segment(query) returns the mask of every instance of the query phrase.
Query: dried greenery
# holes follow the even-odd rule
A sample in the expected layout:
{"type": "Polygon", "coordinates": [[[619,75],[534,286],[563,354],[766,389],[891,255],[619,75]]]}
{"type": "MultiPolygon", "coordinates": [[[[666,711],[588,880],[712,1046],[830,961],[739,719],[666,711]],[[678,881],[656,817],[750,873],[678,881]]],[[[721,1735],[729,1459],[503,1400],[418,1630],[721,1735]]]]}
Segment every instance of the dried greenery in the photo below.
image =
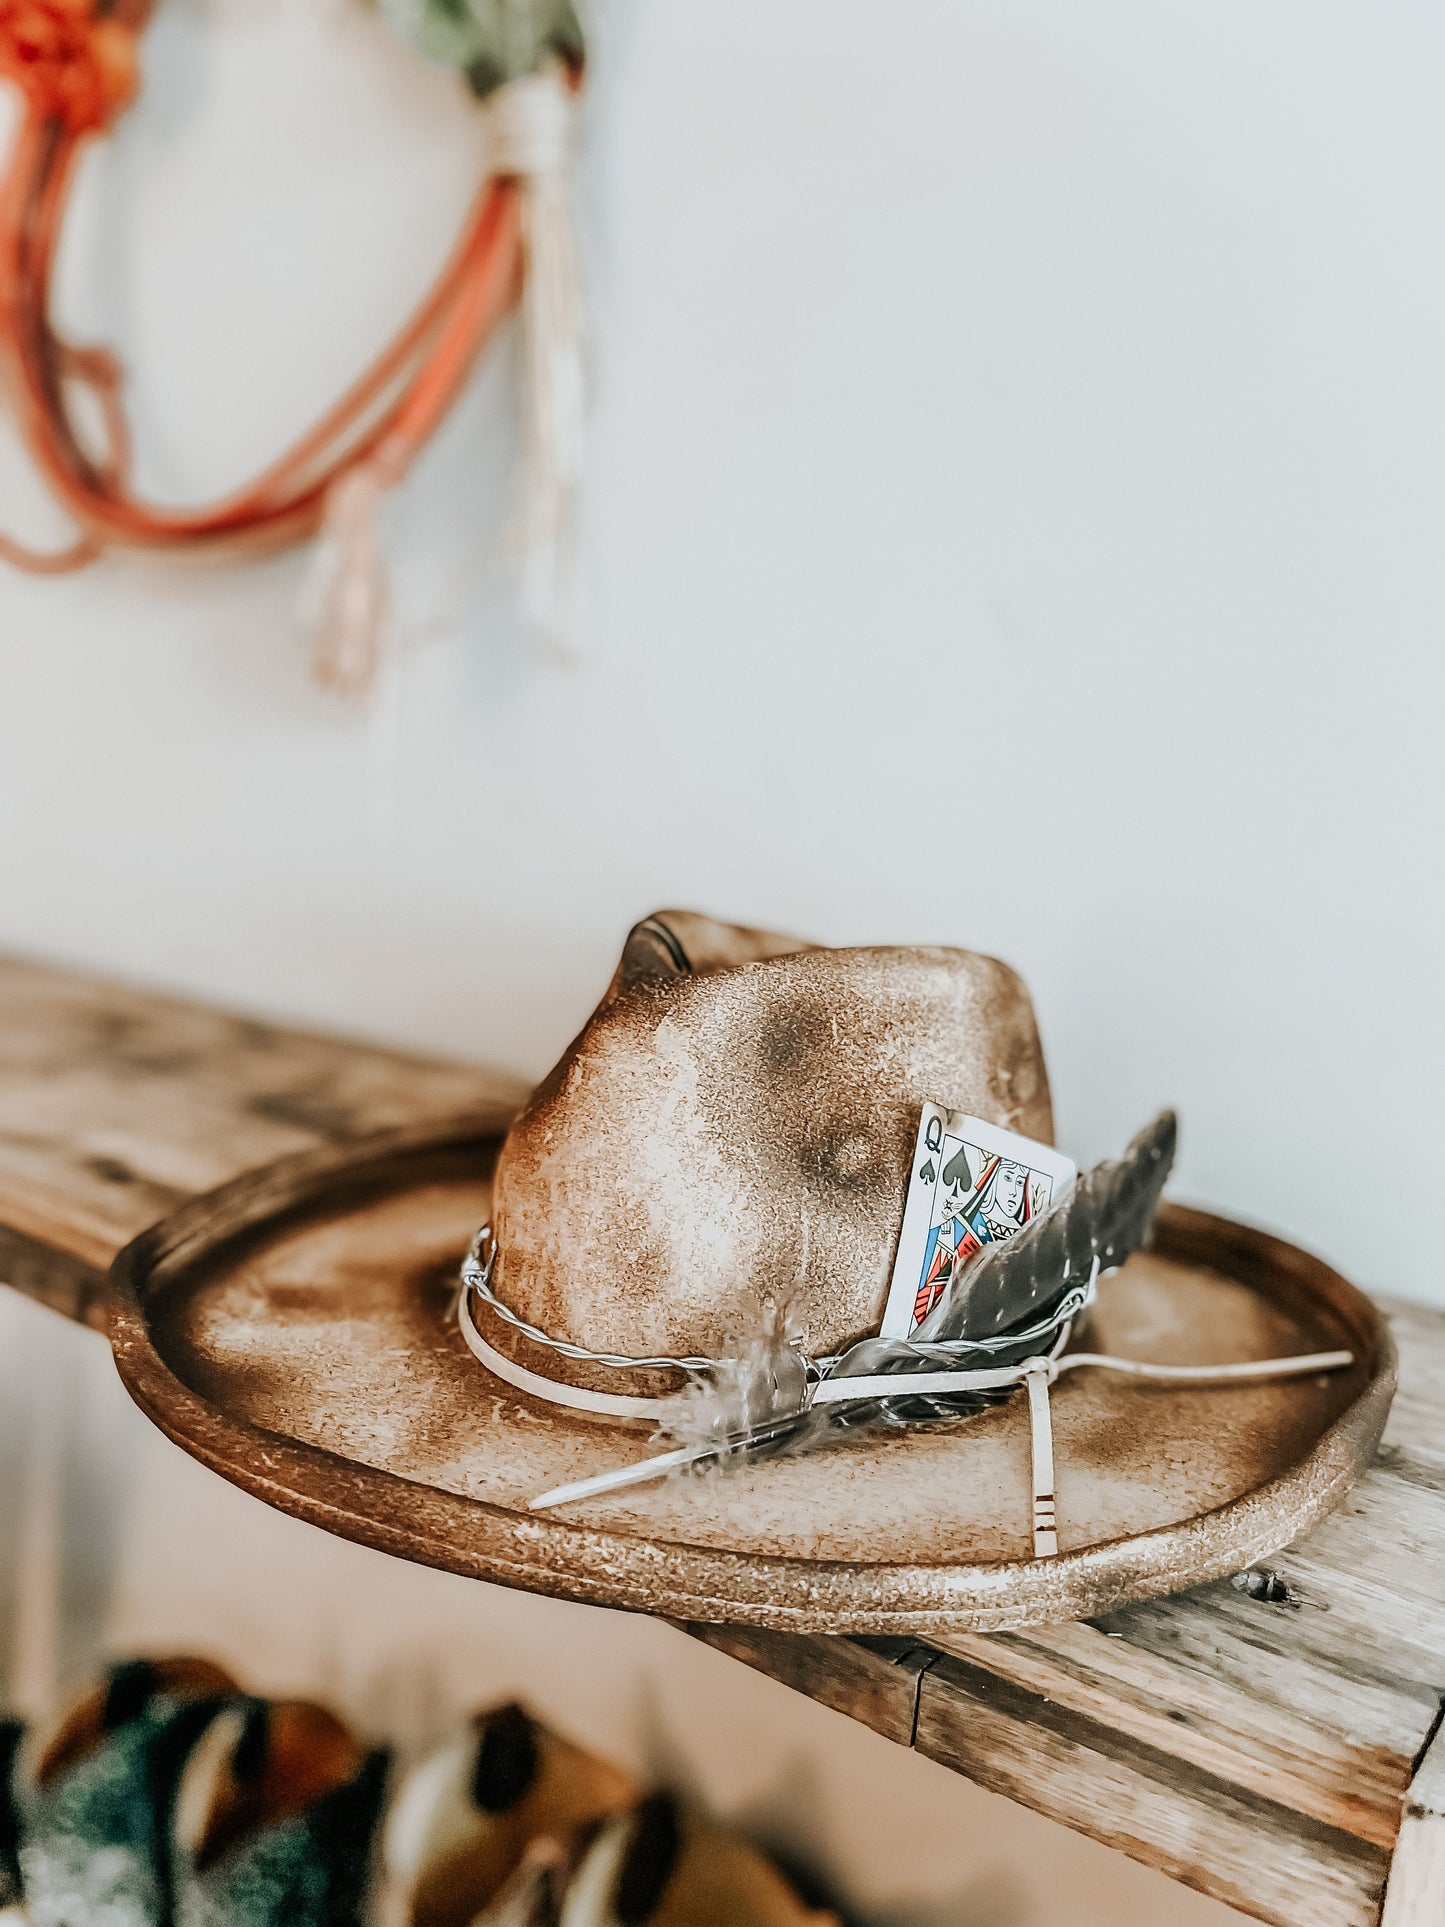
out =
{"type": "Polygon", "coordinates": [[[475,93],[483,98],[503,84],[536,71],[549,57],[557,56],[576,68],[583,62],[583,34],[571,0],[380,0],[381,10],[398,32],[428,57],[463,73],[475,93]]]}

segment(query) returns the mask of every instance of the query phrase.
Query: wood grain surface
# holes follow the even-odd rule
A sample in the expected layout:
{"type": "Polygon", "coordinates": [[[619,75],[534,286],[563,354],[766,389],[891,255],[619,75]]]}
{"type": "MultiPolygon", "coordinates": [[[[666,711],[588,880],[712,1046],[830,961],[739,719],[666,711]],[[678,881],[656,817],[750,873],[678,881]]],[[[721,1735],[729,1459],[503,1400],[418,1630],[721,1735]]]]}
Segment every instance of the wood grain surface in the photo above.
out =
{"type": "Polygon", "coordinates": [[[524,1094],[515,1081],[493,1073],[303,1032],[29,962],[0,958],[0,1277],[70,1316],[93,1320],[109,1263],[125,1243],[182,1201],[280,1156],[434,1116],[493,1108],[504,1119],[524,1094]]]}
{"type": "MultiPolygon", "coordinates": [[[[1439,1723],[1445,1682],[1445,1314],[1392,1303],[1401,1384],[1376,1464],[1343,1507],[1242,1585],[1227,1580],[1084,1624],[935,1640],[866,1640],[690,1625],[695,1636],[974,1779],[1280,1927],[1420,1927],[1445,1921],[1445,1752],[1439,1723]]],[[[516,1092],[489,1074],[254,1022],[27,963],[0,963],[0,1277],[74,1316],[93,1316],[106,1265],[126,1240],[189,1196],[281,1155],[454,1111],[505,1110],[516,1092]]]]}
{"type": "Polygon", "coordinates": [[[1445,1920],[1445,1733],[1437,1731],[1412,1783],[1390,1871],[1383,1915],[1383,1927],[1422,1927],[1422,1923],[1445,1920]]]}

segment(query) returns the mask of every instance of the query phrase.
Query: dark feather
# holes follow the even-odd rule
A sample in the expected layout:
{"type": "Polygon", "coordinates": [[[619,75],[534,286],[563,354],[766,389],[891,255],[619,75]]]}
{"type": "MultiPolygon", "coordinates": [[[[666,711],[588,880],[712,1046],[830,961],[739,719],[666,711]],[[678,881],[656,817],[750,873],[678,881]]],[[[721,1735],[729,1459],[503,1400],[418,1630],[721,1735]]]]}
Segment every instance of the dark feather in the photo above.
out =
{"type": "MultiPolygon", "coordinates": [[[[1120,1160],[1102,1162],[1080,1177],[1067,1198],[1012,1239],[987,1247],[910,1341],[871,1339],[852,1347],[829,1376],[907,1373],[938,1369],[944,1362],[975,1369],[1019,1363],[1050,1345],[1038,1328],[1057,1324],[1062,1300],[1088,1283],[1097,1256],[1100,1272],[1117,1267],[1147,1240],[1176,1149],[1178,1120],[1166,1110],[1135,1137],[1120,1160]],[[969,1349],[928,1356],[927,1345],[972,1340],[969,1349]]],[[[770,1449],[796,1453],[838,1433],[967,1416],[1012,1395],[1009,1391],[922,1395],[810,1408],[770,1449]]]]}
{"type": "Polygon", "coordinates": [[[1135,1137],[1120,1160],[1102,1162],[1080,1176],[1067,1199],[1009,1240],[988,1246],[915,1336],[917,1342],[966,1339],[994,1342],[1009,1332],[1038,1323],[1071,1287],[1087,1283],[1096,1256],[1101,1272],[1117,1267],[1148,1238],[1162,1189],[1174,1161],[1178,1124],[1174,1112],[1165,1111],[1135,1137]]]}

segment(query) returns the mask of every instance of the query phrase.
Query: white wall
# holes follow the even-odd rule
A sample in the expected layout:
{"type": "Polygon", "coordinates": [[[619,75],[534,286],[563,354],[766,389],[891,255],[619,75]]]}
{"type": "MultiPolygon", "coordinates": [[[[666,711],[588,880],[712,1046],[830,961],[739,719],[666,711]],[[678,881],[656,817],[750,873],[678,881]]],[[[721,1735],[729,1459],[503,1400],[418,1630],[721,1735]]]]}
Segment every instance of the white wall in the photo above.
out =
{"type": "MultiPolygon", "coordinates": [[[[1439,724],[1445,632],[1445,123],[1437,104],[1445,19],[1423,0],[1195,6],[1168,0],[895,0],[612,0],[597,25],[582,177],[596,339],[581,668],[542,662],[515,620],[503,542],[511,347],[498,351],[391,515],[406,645],[387,703],[364,722],[312,691],[293,621],[301,558],[233,568],[123,558],[64,583],[0,577],[0,943],[540,1073],[592,1002],[631,919],[669,901],[839,941],[945,940],[1003,954],[1032,982],[1052,1063],[1062,1141],[1085,1159],[1110,1151],[1163,1100],[1183,1112],[1181,1195],[1284,1229],[1374,1288],[1445,1299],[1431,1227],[1443,1137],[1439,724]]],[[[364,359],[446,249],[481,158],[476,117],[447,76],[426,70],[345,0],[166,0],[148,40],[145,98],[92,164],[66,258],[64,313],[128,358],[145,481],[174,497],[220,488],[269,455],[364,359]]],[[[9,449],[0,484],[9,525],[50,526],[9,449]]]]}
{"type": "MultiPolygon", "coordinates": [[[[513,615],[503,543],[510,348],[496,355],[393,513],[408,643],[395,702],[368,726],[311,692],[293,618],[301,559],[215,568],[125,558],[63,583],[0,577],[0,941],[540,1072],[592,1001],[629,920],[670,900],[838,941],[949,940],[1006,955],[1032,982],[1051,1057],[1063,1140],[1086,1158],[1111,1150],[1161,1100],[1183,1111],[1182,1194],[1284,1228],[1383,1290],[1440,1292],[1429,1222],[1443,1137],[1439,725],[1445,628],[1445,274],[1439,237],[1445,20],[1422,0],[1384,5],[974,4],[616,0],[599,20],[583,167],[597,384],[585,526],[584,666],[569,675],[538,660],[513,615]]],[[[91,164],[87,204],[69,236],[65,309],[130,360],[145,479],[177,497],[223,486],[276,448],[398,318],[447,244],[480,160],[477,118],[457,90],[344,0],[167,0],[147,41],[145,97],[91,164]]],[[[2,477],[10,524],[43,529],[13,453],[2,477]]]]}

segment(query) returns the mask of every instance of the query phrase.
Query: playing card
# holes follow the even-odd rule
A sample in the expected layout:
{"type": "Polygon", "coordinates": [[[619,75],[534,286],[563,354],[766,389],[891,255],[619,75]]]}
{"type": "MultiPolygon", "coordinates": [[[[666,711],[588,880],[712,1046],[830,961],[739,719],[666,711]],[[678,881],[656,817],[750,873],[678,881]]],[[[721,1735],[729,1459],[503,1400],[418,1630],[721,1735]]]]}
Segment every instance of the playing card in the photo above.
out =
{"type": "Polygon", "coordinates": [[[922,1107],[901,1231],[880,1336],[906,1339],[932,1312],[982,1245],[1011,1237],[1070,1192],[1077,1174],[1075,1164],[1056,1150],[986,1121],[928,1103],[922,1107]]]}

